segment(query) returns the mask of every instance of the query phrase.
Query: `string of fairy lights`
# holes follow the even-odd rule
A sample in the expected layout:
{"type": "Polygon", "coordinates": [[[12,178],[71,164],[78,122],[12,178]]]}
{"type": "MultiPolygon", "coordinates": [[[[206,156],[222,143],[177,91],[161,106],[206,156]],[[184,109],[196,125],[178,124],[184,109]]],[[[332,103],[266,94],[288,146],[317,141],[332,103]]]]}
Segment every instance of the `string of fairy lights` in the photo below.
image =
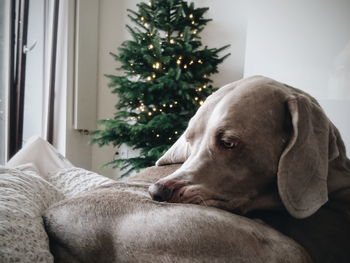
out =
{"type": "MultiPolygon", "coordinates": [[[[139,101],[139,105],[135,108],[135,113],[139,114],[143,114],[147,116],[151,116],[156,114],[160,114],[166,112],[174,107],[178,104],[178,101],[174,101],[171,103],[165,104],[165,103],[157,107],[153,105],[147,106],[141,101],[139,101]]],[[[194,60],[192,59],[186,63],[183,55],[173,56],[176,65],[186,70],[195,63],[202,64],[204,63],[203,59],[198,59],[194,60]]],[[[146,80],[150,82],[155,80],[157,76],[157,71],[165,70],[165,68],[160,61],[157,61],[152,64],[152,69],[156,71],[147,76],[146,80]]],[[[140,16],[139,19],[142,25],[147,29],[149,29],[150,25],[146,20],[145,16],[140,16]]],[[[195,17],[192,13],[188,15],[188,19],[190,20],[192,25],[196,25],[195,17]]],[[[174,38],[169,37],[169,35],[165,33],[165,37],[170,44],[175,44],[176,42],[174,38]]],[[[200,87],[196,88],[196,92],[201,92],[209,87],[206,83],[200,87]]],[[[202,106],[203,100],[199,99],[199,95],[194,98],[195,102],[202,106]]],[[[136,121],[141,119],[141,117],[137,116],[128,118],[132,121],[136,121]]],[[[151,51],[156,47],[152,44],[149,44],[147,48],[151,51]]],[[[162,136],[153,130],[154,136],[159,139],[162,136]]],[[[194,29],[190,32],[194,35],[198,34],[198,29],[194,29]]],[[[153,32],[149,32],[146,34],[151,38],[154,34],[153,32]]],[[[185,36],[183,33],[178,34],[181,38],[185,36]]],[[[179,131],[174,131],[174,135],[178,135],[179,131]]],[[[152,6],[152,2],[148,2],[148,6],[152,6]]],[[[173,138],[169,136],[168,140],[172,140],[173,138]]],[[[207,78],[207,75],[203,75],[203,78],[207,78]]],[[[130,67],[134,65],[133,63],[130,63],[130,67]]],[[[161,40],[158,44],[162,45],[161,40]]]]}
{"type": "MultiPolygon", "coordinates": [[[[149,116],[151,116],[155,114],[156,113],[163,113],[167,111],[167,109],[171,109],[177,105],[178,103],[177,101],[173,101],[172,103],[165,104],[165,103],[160,106],[161,107],[151,106],[149,107],[145,106],[143,102],[139,100],[139,104],[136,108],[136,113],[143,113],[149,116]]],[[[197,93],[202,91],[208,87],[205,83],[202,87],[196,88],[197,93]]],[[[203,100],[196,96],[194,99],[199,105],[202,105],[203,104],[203,100]]],[[[134,118],[133,120],[135,120],[135,118],[136,117],[131,117],[134,118]]],[[[140,119],[140,117],[137,118],[140,119]]]]}
{"type": "MultiPolygon", "coordinates": [[[[186,69],[190,66],[197,62],[199,64],[203,64],[203,60],[201,59],[196,60],[198,61],[192,60],[191,60],[187,63],[183,63],[183,56],[181,56],[177,57],[173,56],[176,60],[176,64],[184,69],[186,69]]],[[[157,61],[152,64],[153,69],[158,71],[163,69],[164,70],[165,69],[159,61],[157,61]]],[[[149,27],[149,23],[147,23],[146,18],[142,16],[139,18],[144,27],[148,29],[149,27]]],[[[145,78],[147,81],[151,81],[155,79],[157,77],[156,73],[153,73],[145,78]]],[[[188,17],[191,21],[191,24],[194,25],[196,24],[194,15],[189,13],[188,17]]],[[[176,43],[174,39],[172,38],[166,33],[165,36],[168,40],[170,44],[174,44],[176,43]]],[[[153,44],[149,44],[148,46],[148,50],[152,50],[154,49],[154,45],[153,44]]],[[[192,29],[192,34],[197,34],[199,30],[195,29],[193,31],[192,29]]],[[[148,32],[147,35],[149,36],[153,36],[153,32],[148,32]]],[[[184,37],[184,33],[180,33],[180,37],[184,37]]],[[[150,1],[149,3],[150,7],[152,4],[150,1]]],[[[162,43],[160,40],[159,44],[162,45],[162,43]]],[[[130,63],[131,67],[134,64],[130,63]]]]}

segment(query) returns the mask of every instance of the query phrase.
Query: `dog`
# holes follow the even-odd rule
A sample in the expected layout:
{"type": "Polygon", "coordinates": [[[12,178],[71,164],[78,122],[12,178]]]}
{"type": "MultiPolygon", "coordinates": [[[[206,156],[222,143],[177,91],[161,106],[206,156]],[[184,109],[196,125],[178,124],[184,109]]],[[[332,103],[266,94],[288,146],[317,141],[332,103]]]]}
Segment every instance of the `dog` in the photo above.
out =
{"type": "Polygon", "coordinates": [[[346,156],[345,148],[339,132],[326,115],[314,98],[302,91],[268,78],[260,76],[254,76],[225,86],[209,96],[191,120],[185,132],[157,163],[158,166],[175,163],[184,163],[178,170],[150,186],[149,192],[154,200],[178,203],[187,203],[211,206],[249,216],[260,218],[275,228],[299,242],[309,253],[315,262],[350,262],[350,161],[346,156]]]}
{"type": "Polygon", "coordinates": [[[207,98],[190,122],[185,132],[178,140],[157,162],[157,166],[146,170],[140,175],[61,202],[48,209],[44,216],[44,223],[50,238],[51,248],[57,262],[309,262],[349,262],[350,244],[350,214],[349,210],[350,162],[346,157],[344,145],[337,129],[329,120],[315,99],[302,91],[265,77],[255,76],[224,86],[207,98]]]}

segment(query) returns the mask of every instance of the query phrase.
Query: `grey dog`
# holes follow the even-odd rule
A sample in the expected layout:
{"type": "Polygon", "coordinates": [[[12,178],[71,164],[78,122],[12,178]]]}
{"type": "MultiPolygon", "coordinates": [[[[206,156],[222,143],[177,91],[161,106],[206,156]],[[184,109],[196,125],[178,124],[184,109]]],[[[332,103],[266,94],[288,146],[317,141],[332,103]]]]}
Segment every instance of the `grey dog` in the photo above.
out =
{"type": "Polygon", "coordinates": [[[158,166],[144,171],[140,176],[86,193],[79,197],[64,201],[49,209],[44,217],[56,262],[95,262],[308,262],[312,259],[316,262],[350,262],[350,161],[346,158],[345,148],[339,133],[314,98],[299,90],[265,77],[256,76],[232,83],[219,89],[206,100],[191,120],[185,132],[161,159],[157,161],[158,166]],[[242,217],[229,212],[261,219],[271,226],[242,217]],[[184,163],[179,167],[174,163],[184,163]],[[272,228],[278,229],[283,235],[272,228]]]}

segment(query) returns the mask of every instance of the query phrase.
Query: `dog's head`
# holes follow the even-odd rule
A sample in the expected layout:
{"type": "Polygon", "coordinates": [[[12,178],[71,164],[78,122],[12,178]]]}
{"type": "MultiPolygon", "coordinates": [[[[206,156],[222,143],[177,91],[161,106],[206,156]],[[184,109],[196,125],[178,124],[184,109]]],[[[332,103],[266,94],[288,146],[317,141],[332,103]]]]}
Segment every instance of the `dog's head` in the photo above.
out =
{"type": "Polygon", "coordinates": [[[282,203],[292,216],[299,218],[308,217],[327,201],[327,185],[328,163],[339,155],[333,126],[315,100],[307,94],[265,77],[251,77],[223,87],[209,97],[191,120],[185,132],[157,163],[159,165],[184,162],[180,169],[150,186],[149,191],[154,200],[205,205],[243,213],[256,209],[273,208],[282,203]]]}

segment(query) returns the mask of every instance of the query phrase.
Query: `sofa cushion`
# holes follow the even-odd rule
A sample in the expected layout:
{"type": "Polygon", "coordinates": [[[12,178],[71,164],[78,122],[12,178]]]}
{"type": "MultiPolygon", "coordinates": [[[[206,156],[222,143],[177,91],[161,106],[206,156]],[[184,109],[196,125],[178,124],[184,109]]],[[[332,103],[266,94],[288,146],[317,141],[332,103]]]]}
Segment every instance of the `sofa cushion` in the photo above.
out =
{"type": "Polygon", "coordinates": [[[33,165],[23,165],[14,169],[0,167],[0,262],[53,262],[53,258],[49,250],[48,237],[45,231],[42,219],[42,214],[50,205],[63,199],[63,195],[51,184],[43,179],[38,173],[36,169],[33,165]]]}

